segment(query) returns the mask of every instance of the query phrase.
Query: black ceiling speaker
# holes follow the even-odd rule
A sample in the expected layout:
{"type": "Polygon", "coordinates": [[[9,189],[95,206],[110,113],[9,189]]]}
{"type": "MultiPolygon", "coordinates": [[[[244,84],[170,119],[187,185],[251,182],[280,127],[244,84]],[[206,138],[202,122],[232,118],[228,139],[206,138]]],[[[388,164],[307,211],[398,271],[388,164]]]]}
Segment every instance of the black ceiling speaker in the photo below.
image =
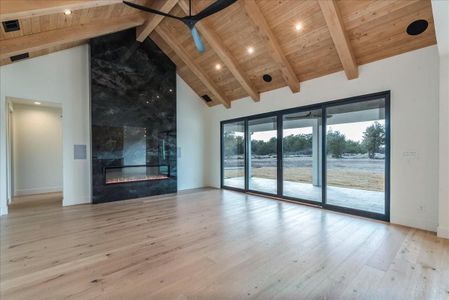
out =
{"type": "Polygon", "coordinates": [[[416,20],[409,24],[406,30],[407,34],[414,36],[418,35],[424,32],[428,27],[428,21],[421,19],[420,20],[416,20]]]}
{"type": "Polygon", "coordinates": [[[195,15],[191,15],[191,10],[192,6],[191,4],[191,0],[189,0],[189,16],[180,17],[166,13],[150,8],[136,4],[131,2],[122,1],[127,5],[140,10],[151,13],[161,15],[167,17],[176,19],[183,22],[191,31],[194,42],[196,47],[199,52],[204,52],[205,48],[202,42],[199,34],[195,27],[196,23],[201,20],[224,9],[232,4],[238,0],[217,0],[195,15]]]}
{"type": "Polygon", "coordinates": [[[265,82],[271,82],[272,80],[272,76],[268,74],[264,74],[262,77],[265,82]]]}

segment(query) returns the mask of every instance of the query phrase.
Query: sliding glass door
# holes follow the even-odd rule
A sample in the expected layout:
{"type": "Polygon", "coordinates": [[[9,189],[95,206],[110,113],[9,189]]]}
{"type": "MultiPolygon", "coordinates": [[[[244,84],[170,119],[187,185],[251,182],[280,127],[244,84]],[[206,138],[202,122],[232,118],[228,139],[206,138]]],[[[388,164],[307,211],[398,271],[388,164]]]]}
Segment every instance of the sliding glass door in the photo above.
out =
{"type": "Polygon", "coordinates": [[[227,123],[222,125],[222,185],[226,187],[241,189],[245,189],[245,121],[235,122],[227,123]]]}
{"type": "Polygon", "coordinates": [[[283,115],[282,141],[283,163],[283,195],[292,198],[321,203],[322,186],[321,173],[321,146],[322,109],[317,109],[283,115]]]}
{"type": "Polygon", "coordinates": [[[386,105],[384,97],[368,101],[329,106],[326,110],[326,201],[327,205],[362,211],[372,214],[386,215],[385,191],[386,163],[386,105]]]}
{"type": "Polygon", "coordinates": [[[277,116],[267,117],[268,118],[253,119],[248,121],[248,136],[249,140],[248,151],[248,172],[249,180],[248,184],[249,190],[272,194],[277,194],[277,172],[278,168],[277,161],[277,116]]]}
{"type": "Polygon", "coordinates": [[[389,95],[389,91],[369,95],[334,101],[253,116],[222,122],[222,187],[270,195],[321,206],[326,208],[389,221],[389,95]]]}

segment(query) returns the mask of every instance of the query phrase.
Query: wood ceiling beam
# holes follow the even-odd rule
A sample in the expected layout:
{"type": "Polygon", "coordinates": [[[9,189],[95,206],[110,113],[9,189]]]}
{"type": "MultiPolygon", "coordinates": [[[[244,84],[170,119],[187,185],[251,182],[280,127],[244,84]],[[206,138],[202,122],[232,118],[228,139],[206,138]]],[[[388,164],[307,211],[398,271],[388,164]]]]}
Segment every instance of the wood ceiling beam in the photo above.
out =
{"type": "Polygon", "coordinates": [[[122,0],[1,0],[0,11],[0,21],[4,21],[16,19],[20,19],[40,16],[58,13],[63,13],[66,9],[77,10],[116,4],[122,2],[122,0]]]}
{"type": "Polygon", "coordinates": [[[358,77],[358,67],[352,48],[351,44],[346,32],[340,11],[335,0],[320,0],[318,1],[325,19],[329,31],[342,64],[345,72],[348,79],[354,79],[358,77]]]}
{"type": "Polygon", "coordinates": [[[140,15],[133,15],[109,20],[105,20],[82,25],[38,33],[5,40],[0,43],[0,59],[8,58],[12,56],[28,52],[37,51],[56,46],[67,43],[88,39],[107,34],[123,30],[142,25],[146,19],[140,15]]]}
{"type": "MultiPolygon", "coordinates": [[[[143,42],[153,31],[160,23],[163,20],[164,16],[153,14],[151,14],[148,19],[145,23],[144,25],[140,26],[136,29],[136,39],[141,42],[143,42]]],[[[165,1],[160,1],[158,7],[153,8],[160,11],[161,11],[165,13],[169,13],[178,2],[178,0],[169,0],[165,1]]]]}
{"type": "Polygon", "coordinates": [[[175,40],[168,31],[161,26],[155,27],[155,31],[175,53],[189,68],[199,79],[214,96],[215,98],[227,108],[230,108],[230,102],[225,96],[219,89],[209,76],[199,67],[196,64],[193,60],[187,53],[183,47],[177,42],[175,40]]]}
{"type": "Polygon", "coordinates": [[[271,55],[278,65],[281,71],[283,77],[285,81],[290,88],[293,93],[299,92],[300,88],[300,84],[294,71],[292,67],[288,61],[279,44],[274,34],[268,24],[260,9],[254,0],[241,0],[240,3],[245,9],[246,13],[250,18],[256,26],[260,35],[266,43],[269,51],[271,55]]]}
{"type": "MultiPolygon", "coordinates": [[[[256,102],[260,100],[260,95],[255,87],[241,68],[238,63],[229,50],[221,41],[217,34],[207,26],[204,21],[197,22],[196,27],[209,45],[220,58],[225,66],[226,66],[250,97],[256,102]]],[[[188,3],[184,0],[180,0],[179,5],[183,11],[187,14],[189,13],[189,8],[188,3]]],[[[192,7],[192,14],[196,14],[198,12],[192,7]]]]}

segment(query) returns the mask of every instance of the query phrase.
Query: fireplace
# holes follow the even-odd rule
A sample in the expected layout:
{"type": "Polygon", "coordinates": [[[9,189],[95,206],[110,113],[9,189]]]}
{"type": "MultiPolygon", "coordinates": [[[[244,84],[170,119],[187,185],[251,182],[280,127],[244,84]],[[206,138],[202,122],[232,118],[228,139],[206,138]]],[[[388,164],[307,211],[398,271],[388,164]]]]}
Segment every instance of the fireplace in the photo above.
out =
{"type": "Polygon", "coordinates": [[[124,166],[104,167],[104,179],[106,185],[113,184],[119,184],[137,182],[146,181],[150,181],[168,179],[170,176],[170,169],[168,165],[137,165],[133,166],[124,166]]]}
{"type": "Polygon", "coordinates": [[[176,80],[176,66],[157,46],[150,38],[141,43],[135,41],[135,28],[90,39],[91,80],[92,168],[92,203],[102,203],[172,193],[177,191],[176,80]]]}

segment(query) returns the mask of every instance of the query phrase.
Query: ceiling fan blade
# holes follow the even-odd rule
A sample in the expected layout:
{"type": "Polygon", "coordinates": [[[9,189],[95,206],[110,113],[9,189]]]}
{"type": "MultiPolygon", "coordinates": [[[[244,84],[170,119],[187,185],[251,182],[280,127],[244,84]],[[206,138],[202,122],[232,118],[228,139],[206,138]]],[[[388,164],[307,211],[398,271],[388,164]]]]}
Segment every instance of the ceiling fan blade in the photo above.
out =
{"type": "Polygon", "coordinates": [[[152,13],[179,20],[182,20],[182,18],[177,16],[171,15],[157,10],[143,6],[131,2],[125,1],[123,1],[123,3],[131,7],[150,13],[152,13]]]}
{"type": "Polygon", "coordinates": [[[191,17],[193,19],[197,21],[198,21],[211,15],[218,12],[236,2],[238,0],[217,0],[197,14],[191,17]]]}
{"type": "Polygon", "coordinates": [[[192,27],[191,31],[194,42],[197,49],[197,50],[201,53],[205,51],[205,48],[200,36],[196,28],[194,27],[192,27]]]}

